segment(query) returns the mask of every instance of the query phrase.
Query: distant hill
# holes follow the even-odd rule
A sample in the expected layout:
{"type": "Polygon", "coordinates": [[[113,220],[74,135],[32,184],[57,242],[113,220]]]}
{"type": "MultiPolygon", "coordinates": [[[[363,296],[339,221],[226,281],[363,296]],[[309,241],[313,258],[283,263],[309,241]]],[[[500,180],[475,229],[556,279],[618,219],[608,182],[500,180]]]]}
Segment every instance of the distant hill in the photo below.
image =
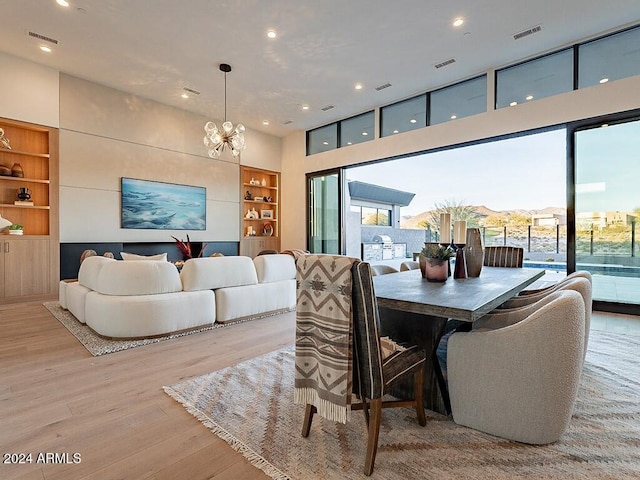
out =
{"type": "MultiPolygon", "coordinates": [[[[519,209],[495,211],[483,205],[473,207],[481,217],[496,216],[507,216],[515,214],[519,215],[528,216],[539,214],[549,214],[566,215],[566,209],[559,207],[548,207],[538,210],[531,210],[519,209]]],[[[427,210],[429,211],[422,212],[414,216],[401,216],[400,228],[411,229],[417,229],[422,228],[418,225],[423,221],[429,221],[431,218],[433,210],[427,210]]]]}

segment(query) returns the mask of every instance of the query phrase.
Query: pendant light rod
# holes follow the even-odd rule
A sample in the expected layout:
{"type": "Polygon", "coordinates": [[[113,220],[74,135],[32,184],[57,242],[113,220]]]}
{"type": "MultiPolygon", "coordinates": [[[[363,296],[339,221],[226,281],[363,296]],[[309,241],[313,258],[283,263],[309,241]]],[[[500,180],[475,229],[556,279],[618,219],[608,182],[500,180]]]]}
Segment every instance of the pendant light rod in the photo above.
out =
{"type": "Polygon", "coordinates": [[[227,111],[227,80],[226,82],[227,74],[229,71],[230,73],[232,69],[230,65],[224,63],[219,65],[219,67],[220,71],[224,72],[224,119],[225,123],[227,119],[226,117],[227,111]]]}

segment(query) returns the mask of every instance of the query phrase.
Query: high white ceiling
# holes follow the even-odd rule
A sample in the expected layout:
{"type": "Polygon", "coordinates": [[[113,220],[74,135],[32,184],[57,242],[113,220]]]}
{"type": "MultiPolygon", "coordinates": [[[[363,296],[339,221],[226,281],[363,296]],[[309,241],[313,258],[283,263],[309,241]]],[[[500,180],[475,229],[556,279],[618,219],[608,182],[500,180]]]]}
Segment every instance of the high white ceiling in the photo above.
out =
{"type": "Polygon", "coordinates": [[[234,70],[227,75],[227,119],[276,136],[316,127],[551,50],[640,21],[640,0],[399,0],[392,2],[369,0],[68,0],[71,7],[62,8],[53,0],[0,0],[0,50],[58,69],[68,74],[220,120],[224,114],[224,77],[217,65],[228,62],[234,70]],[[50,55],[38,50],[43,42],[27,35],[30,31],[59,41],[50,55]],[[540,24],[542,31],[515,41],[512,35],[540,24]],[[181,98],[184,86],[202,93],[187,99],[181,98]],[[454,57],[455,64],[435,70],[434,65],[454,57]],[[459,29],[451,25],[456,16],[466,21],[459,29]],[[275,40],[265,35],[270,28],[278,32],[275,40]],[[389,82],[392,86],[377,92],[374,88],[389,82]],[[355,91],[355,83],[362,83],[363,89],[355,91]]]}

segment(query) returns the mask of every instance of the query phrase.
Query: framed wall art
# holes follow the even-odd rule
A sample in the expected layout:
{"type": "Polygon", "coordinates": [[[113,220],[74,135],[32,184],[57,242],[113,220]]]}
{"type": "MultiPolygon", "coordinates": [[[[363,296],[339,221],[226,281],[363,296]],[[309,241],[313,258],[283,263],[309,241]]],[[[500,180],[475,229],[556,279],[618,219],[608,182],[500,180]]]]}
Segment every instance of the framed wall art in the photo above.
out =
{"type": "Polygon", "coordinates": [[[178,230],[206,230],[206,187],[184,185],[122,177],[121,182],[121,227],[127,229],[155,229],[178,230]]]}

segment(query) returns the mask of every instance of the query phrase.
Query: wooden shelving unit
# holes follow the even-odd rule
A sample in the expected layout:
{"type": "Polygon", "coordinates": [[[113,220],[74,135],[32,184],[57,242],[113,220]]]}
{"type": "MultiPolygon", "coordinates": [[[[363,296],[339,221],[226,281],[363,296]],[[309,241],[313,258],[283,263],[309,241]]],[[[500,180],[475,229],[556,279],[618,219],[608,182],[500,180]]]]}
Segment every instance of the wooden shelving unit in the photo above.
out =
{"type": "Polygon", "coordinates": [[[279,173],[250,167],[241,167],[241,202],[242,210],[240,254],[253,257],[263,250],[280,250],[279,205],[279,173]]]}
{"type": "Polygon", "coordinates": [[[20,301],[55,295],[59,273],[58,181],[58,129],[0,118],[0,126],[4,131],[4,136],[10,140],[11,149],[0,148],[0,164],[10,169],[17,163],[22,167],[23,177],[0,175],[0,214],[14,223],[24,225],[24,235],[9,235],[7,231],[0,233],[0,303],[20,301]],[[17,193],[20,188],[29,188],[33,205],[16,205],[17,193]]]}

